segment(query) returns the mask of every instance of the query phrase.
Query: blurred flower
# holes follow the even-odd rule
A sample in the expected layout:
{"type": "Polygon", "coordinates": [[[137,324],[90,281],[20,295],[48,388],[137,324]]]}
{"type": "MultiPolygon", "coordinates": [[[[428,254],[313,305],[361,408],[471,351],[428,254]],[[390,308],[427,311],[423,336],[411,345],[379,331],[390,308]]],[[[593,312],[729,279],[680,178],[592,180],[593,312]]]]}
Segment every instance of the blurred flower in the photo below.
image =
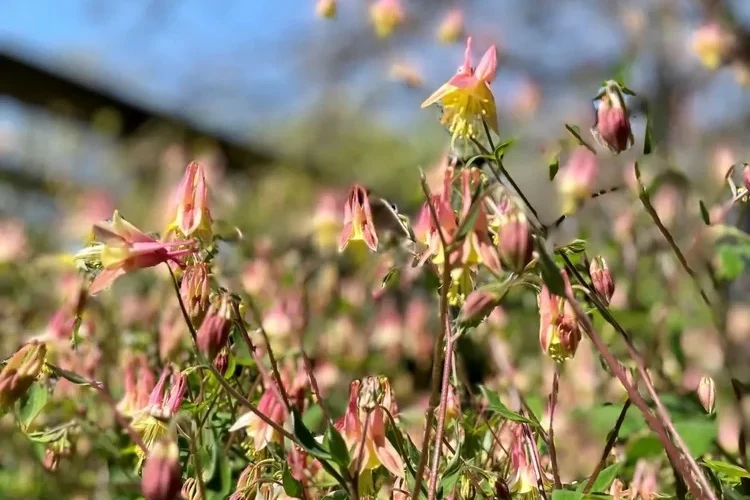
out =
{"type": "Polygon", "coordinates": [[[373,221],[368,194],[364,188],[358,185],[354,185],[351,190],[344,208],[344,225],[339,240],[339,252],[343,252],[351,241],[363,241],[373,252],[377,252],[378,240],[373,221]]]}
{"type": "Polygon", "coordinates": [[[608,148],[612,153],[617,154],[628,149],[633,145],[634,141],[630,123],[629,112],[624,99],[622,87],[616,81],[608,80],[602,88],[594,101],[596,110],[596,121],[591,132],[598,143],[608,148]]]}
{"type": "Polygon", "coordinates": [[[94,224],[99,221],[106,219],[115,209],[115,203],[110,193],[104,190],[91,189],[83,192],[76,198],[71,212],[67,215],[62,228],[63,234],[72,236],[78,239],[84,238],[89,232],[94,224]]]}
{"type": "Polygon", "coordinates": [[[303,320],[302,297],[295,291],[286,291],[285,293],[278,296],[273,304],[265,314],[263,318],[263,326],[269,336],[273,340],[280,340],[288,338],[291,333],[295,331],[300,327],[303,320]]]}
{"type": "Polygon", "coordinates": [[[456,216],[451,205],[452,183],[453,168],[447,168],[444,172],[442,188],[439,194],[431,194],[431,199],[423,204],[413,229],[417,240],[427,247],[421,258],[422,264],[431,257],[435,263],[441,263],[445,261],[445,257],[440,236],[440,232],[448,242],[458,229],[456,216]]]}
{"type": "Polygon", "coordinates": [[[160,242],[138,229],[120,216],[118,211],[115,211],[111,222],[101,222],[94,225],[94,231],[95,241],[75,255],[75,259],[81,261],[93,267],[102,267],[100,271],[91,284],[88,292],[95,294],[107,288],[119,277],[129,272],[140,269],[155,266],[161,263],[172,261],[179,262],[177,259],[194,252],[195,248],[192,240],[181,240],[166,242],[160,242]]]}
{"type": "Polygon", "coordinates": [[[697,55],[704,67],[710,70],[715,70],[720,66],[725,63],[735,44],[735,36],[719,23],[713,21],[704,24],[693,33],[691,44],[693,52],[697,55]]]}
{"type": "Polygon", "coordinates": [[[453,77],[422,103],[421,107],[424,108],[436,103],[442,104],[443,109],[441,123],[447,126],[454,142],[457,138],[466,139],[477,138],[483,129],[483,121],[493,130],[497,133],[497,117],[494,97],[489,86],[494,78],[496,71],[497,63],[496,46],[492,46],[486,51],[476,68],[471,67],[471,36],[467,40],[464,62],[453,77]]]}
{"type": "Polygon", "coordinates": [[[516,211],[500,223],[497,233],[498,247],[499,254],[503,264],[511,270],[520,274],[531,261],[533,256],[533,241],[531,228],[525,215],[521,211],[516,211]]]}
{"type": "Polygon", "coordinates": [[[663,497],[658,492],[658,479],[657,477],[658,467],[649,463],[643,459],[639,459],[636,463],[635,468],[630,486],[630,498],[639,498],[643,500],[648,500],[663,497]]]}
{"type": "Polygon", "coordinates": [[[331,192],[326,192],[320,195],[315,211],[312,222],[313,228],[313,241],[319,252],[326,253],[335,250],[338,240],[338,236],[341,230],[341,222],[339,208],[339,201],[335,194],[331,192]]]}
{"type": "Polygon", "coordinates": [[[421,72],[414,66],[409,64],[395,62],[390,66],[389,75],[392,80],[402,83],[411,88],[418,88],[422,86],[424,82],[421,72]]]}
{"type": "Polygon", "coordinates": [[[185,305],[189,315],[193,318],[200,317],[208,305],[210,288],[209,283],[209,272],[208,265],[204,262],[197,262],[186,267],[181,281],[180,292],[181,297],[185,305]]]}
{"type": "Polygon", "coordinates": [[[248,262],[243,269],[241,279],[244,290],[249,294],[253,296],[264,295],[273,293],[273,270],[270,261],[264,258],[258,257],[248,262]]]}
{"type": "Polygon", "coordinates": [[[750,86],[750,65],[746,60],[738,59],[732,64],[736,83],[737,82],[739,86],[746,87],[750,86]]]}
{"type": "Polygon", "coordinates": [[[400,0],[375,0],[370,7],[370,18],[378,37],[385,38],[391,35],[396,28],[403,24],[405,18],[405,14],[400,0]]]}
{"type": "Polygon", "coordinates": [[[437,36],[442,43],[449,44],[455,43],[463,36],[464,28],[464,20],[463,11],[459,8],[454,8],[447,13],[442,20],[438,28],[437,36]]]}
{"type": "Polygon", "coordinates": [[[316,14],[319,17],[328,19],[332,19],[336,17],[337,9],[337,0],[317,0],[315,8],[316,14]]]}
{"type": "Polygon", "coordinates": [[[708,414],[713,414],[715,409],[716,391],[714,380],[711,377],[703,376],[700,381],[697,390],[697,395],[701,404],[708,414]]]}
{"type": "Polygon", "coordinates": [[[372,341],[375,347],[384,350],[390,355],[394,357],[398,357],[403,335],[403,323],[401,315],[393,300],[385,298],[382,302],[378,311],[372,333],[372,341]]]}
{"type": "Polygon", "coordinates": [[[713,178],[718,184],[724,184],[728,171],[737,162],[735,152],[728,145],[720,144],[713,150],[711,163],[713,178]]]}
{"type": "Polygon", "coordinates": [[[515,114],[521,118],[528,118],[536,114],[541,102],[542,98],[541,90],[538,84],[532,80],[527,78],[523,82],[513,98],[513,110],[515,114]]]}
{"type": "Polygon", "coordinates": [[[33,339],[21,347],[10,359],[0,372],[0,412],[4,412],[29,390],[44,366],[47,349],[45,344],[33,339]]]}
{"type": "Polygon", "coordinates": [[[590,265],[589,272],[592,282],[594,288],[606,305],[608,305],[615,291],[615,284],[611,272],[608,267],[604,258],[600,256],[596,256],[590,265]]]}
{"type": "Polygon", "coordinates": [[[210,241],[213,235],[211,214],[209,208],[208,191],[203,164],[192,162],[188,165],[178,188],[175,205],[175,215],[167,230],[167,235],[177,232],[183,237],[195,237],[204,242],[210,241]]]}
{"type": "MultiPolygon", "coordinates": [[[[462,223],[469,221],[473,216],[473,225],[465,237],[461,254],[460,261],[464,266],[482,264],[495,271],[499,271],[501,267],[498,254],[489,235],[489,228],[486,210],[483,200],[474,200],[473,197],[480,187],[482,182],[482,175],[480,170],[475,168],[467,169],[461,169],[462,208],[461,215],[462,223]],[[476,208],[472,206],[478,204],[476,208]]],[[[455,235],[451,235],[451,241],[455,235]]]]}
{"type": "Polygon", "coordinates": [[[514,498],[528,494],[537,491],[537,484],[536,475],[526,451],[523,427],[519,424],[513,425],[512,440],[510,447],[510,461],[512,478],[509,482],[508,486],[514,495],[514,498]]]}
{"type": "Polygon", "coordinates": [[[382,465],[392,474],[398,477],[404,477],[404,465],[402,459],[385,435],[387,417],[383,408],[387,408],[392,413],[394,401],[387,378],[368,377],[364,382],[356,380],[351,383],[349,399],[345,415],[336,422],[335,426],[341,433],[350,451],[350,455],[353,465],[357,465],[357,461],[361,454],[361,466],[359,472],[376,468],[382,465]]]}
{"type": "Polygon", "coordinates": [[[219,352],[216,356],[213,361],[214,366],[221,375],[225,375],[228,368],[229,362],[229,351],[225,345],[219,352]]]}
{"type": "Polygon", "coordinates": [[[745,163],[742,174],[743,178],[743,184],[746,190],[746,191],[750,193],[750,164],[746,163],[745,163]]]}
{"type": "Polygon", "coordinates": [[[158,441],[149,452],[144,464],[141,485],[141,490],[146,500],[173,500],[178,497],[182,486],[181,478],[182,470],[179,459],[179,449],[175,441],[171,440],[158,441]]]}
{"type": "Polygon", "coordinates": [[[210,307],[202,323],[197,332],[196,342],[199,350],[208,358],[209,362],[213,361],[220,349],[226,345],[231,328],[232,316],[231,299],[225,295],[221,295],[210,307]]]}
{"type": "Polygon", "coordinates": [[[572,153],[559,175],[558,190],[562,198],[563,213],[568,214],[572,213],[582,202],[588,199],[591,194],[597,178],[599,169],[597,159],[594,153],[584,146],[579,146],[572,153]]]}
{"type": "MultiPolygon", "coordinates": [[[[147,451],[151,450],[155,444],[164,439],[177,439],[176,432],[169,423],[179,410],[187,389],[187,380],[186,376],[167,365],[163,370],[159,379],[150,394],[146,406],[134,414],[131,426],[141,436],[147,451]],[[171,378],[169,385],[169,391],[167,391],[167,380],[171,378]]],[[[140,447],[136,447],[136,453],[139,458],[139,466],[146,457],[140,447]]]]}
{"type": "MultiPolygon", "coordinates": [[[[540,318],[540,341],[543,351],[549,355],[554,361],[562,362],[574,356],[581,338],[581,332],[575,312],[567,300],[552,293],[543,283],[538,299],[540,318]]],[[[567,293],[572,294],[572,289],[566,271],[562,269],[561,273],[567,293]]]]}
{"type": "Polygon", "coordinates": [[[156,381],[153,373],[150,369],[145,355],[141,354],[129,358],[126,363],[124,378],[124,394],[117,406],[117,410],[125,416],[131,417],[147,406],[150,395],[154,388],[156,381]]]}
{"type": "Polygon", "coordinates": [[[2,219],[0,222],[0,264],[8,262],[16,261],[22,257],[27,252],[27,240],[25,232],[24,224],[20,221],[13,219],[2,219]]]}
{"type": "MultiPolygon", "coordinates": [[[[254,450],[256,453],[264,449],[269,443],[282,441],[283,437],[276,429],[264,421],[253,412],[249,411],[239,417],[235,423],[230,427],[229,432],[233,432],[244,429],[248,437],[253,440],[254,450]]],[[[288,412],[274,382],[269,381],[270,386],[262,394],[257,406],[257,409],[269,419],[282,427],[288,416],[288,412]]]]}
{"type": "Polygon", "coordinates": [[[477,324],[485,319],[499,303],[500,298],[492,292],[480,289],[472,291],[467,297],[460,311],[459,318],[459,323],[467,323],[473,325],[477,324]]]}
{"type": "Polygon", "coordinates": [[[173,358],[178,352],[183,341],[187,336],[188,329],[179,306],[174,307],[165,307],[162,312],[162,316],[159,322],[158,338],[159,344],[159,359],[166,360],[173,358]]]}

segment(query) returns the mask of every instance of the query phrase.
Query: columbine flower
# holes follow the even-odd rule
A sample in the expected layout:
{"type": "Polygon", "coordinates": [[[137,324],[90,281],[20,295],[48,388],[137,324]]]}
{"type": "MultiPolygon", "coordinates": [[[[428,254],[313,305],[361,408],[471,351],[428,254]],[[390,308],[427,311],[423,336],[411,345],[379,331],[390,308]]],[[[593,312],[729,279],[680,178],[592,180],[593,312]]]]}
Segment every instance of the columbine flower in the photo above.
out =
{"type": "Polygon", "coordinates": [[[0,372],[0,413],[11,406],[22,396],[26,393],[34,382],[44,366],[46,353],[46,344],[33,339],[20,348],[10,359],[0,372]]]}
{"type": "MultiPolygon", "coordinates": [[[[134,415],[132,422],[132,428],[140,434],[147,451],[152,449],[157,442],[168,438],[177,439],[176,432],[170,425],[171,420],[178,412],[187,389],[187,380],[186,376],[170,367],[165,367],[159,380],[151,392],[146,406],[134,415]],[[169,391],[166,390],[167,382],[171,375],[169,391]]],[[[144,461],[145,455],[142,449],[138,446],[135,451],[139,457],[139,466],[144,461]]]]}
{"type": "MultiPolygon", "coordinates": [[[[540,341],[543,351],[549,355],[554,361],[562,362],[574,356],[581,338],[581,332],[575,312],[566,299],[553,294],[543,283],[538,299],[540,318],[540,341]]],[[[566,272],[562,270],[561,274],[563,278],[566,291],[572,295],[572,289],[566,272]]]]}
{"type": "Polygon", "coordinates": [[[160,242],[138,229],[120,216],[119,212],[115,210],[111,222],[105,222],[94,224],[93,230],[95,241],[86,248],[76,254],[75,259],[84,262],[87,266],[102,269],[93,280],[88,293],[95,294],[109,287],[117,278],[131,271],[155,266],[161,263],[170,261],[179,262],[179,258],[194,252],[195,246],[193,240],[180,240],[165,242],[160,242]]]}
{"type": "Polygon", "coordinates": [[[492,46],[486,51],[476,68],[471,67],[471,37],[468,37],[464,62],[458,69],[457,74],[452,77],[426,100],[422,104],[422,109],[438,102],[443,108],[441,122],[448,127],[454,142],[456,138],[468,139],[478,137],[483,129],[482,120],[497,133],[497,117],[494,97],[489,86],[495,76],[497,64],[496,46],[492,46]]]}
{"type": "Polygon", "coordinates": [[[605,83],[595,100],[596,120],[591,132],[597,142],[606,147],[612,152],[617,154],[628,149],[633,145],[634,141],[630,123],[629,112],[625,102],[621,86],[615,80],[610,80],[605,83]]]}
{"type": "MultiPolygon", "coordinates": [[[[282,441],[283,437],[276,429],[259,418],[254,412],[250,411],[240,416],[236,422],[230,427],[229,431],[232,432],[244,429],[250,439],[252,439],[255,452],[263,450],[269,443],[282,441]]],[[[282,427],[288,416],[288,412],[280,395],[277,388],[274,385],[263,392],[257,407],[259,411],[271,420],[282,427]]]]}
{"type": "Polygon", "coordinates": [[[0,264],[17,260],[23,256],[27,248],[27,239],[23,223],[17,220],[11,219],[0,220],[0,264]]]}
{"type": "Polygon", "coordinates": [[[603,300],[608,305],[615,291],[615,285],[612,274],[608,267],[606,262],[602,256],[596,256],[590,265],[589,272],[592,282],[593,287],[603,300]]]}
{"type": "Polygon", "coordinates": [[[336,0],[317,0],[315,8],[316,14],[319,17],[328,19],[332,19],[336,17],[337,9],[337,4],[336,0]]]}
{"type": "Polygon", "coordinates": [[[373,221],[368,194],[365,188],[358,185],[354,185],[351,190],[344,208],[344,225],[339,240],[339,252],[343,252],[351,241],[363,241],[373,252],[377,252],[378,240],[373,221]]]}
{"type": "Polygon", "coordinates": [[[399,0],[376,0],[370,7],[370,18],[378,37],[385,38],[391,35],[395,29],[403,23],[405,16],[403,8],[399,0]]]}
{"type": "Polygon", "coordinates": [[[463,35],[464,27],[463,11],[459,8],[454,8],[445,15],[438,28],[438,38],[442,43],[451,44],[457,42],[459,38],[463,35]]]}
{"type": "Polygon", "coordinates": [[[141,490],[146,500],[171,500],[176,499],[181,490],[182,484],[181,480],[182,470],[179,459],[179,449],[175,440],[165,440],[156,443],[146,458],[141,483],[141,490]]]}
{"type": "Polygon", "coordinates": [[[510,454],[511,470],[513,474],[511,481],[509,481],[509,486],[514,495],[521,496],[537,491],[537,485],[536,476],[526,451],[522,425],[515,425],[512,434],[513,439],[510,448],[510,454]]]}
{"type": "Polygon", "coordinates": [[[532,232],[526,216],[521,211],[513,211],[508,217],[501,221],[497,232],[498,248],[503,264],[513,271],[518,273],[522,272],[531,261],[533,256],[533,245],[532,232]]]}
{"type": "Polygon", "coordinates": [[[395,476],[404,477],[404,463],[393,446],[385,436],[386,422],[387,418],[384,407],[394,414],[394,402],[388,381],[384,376],[379,379],[369,377],[375,383],[353,381],[350,386],[350,393],[346,413],[335,425],[344,439],[350,451],[352,465],[356,465],[361,454],[361,466],[359,472],[376,468],[382,465],[395,476]],[[378,391],[367,390],[371,387],[376,387],[378,391]]]}
{"type": "Polygon", "coordinates": [[[440,236],[441,231],[446,241],[450,241],[458,228],[458,224],[456,216],[451,205],[451,197],[453,168],[449,167],[444,171],[442,191],[438,194],[432,194],[430,201],[424,203],[419,213],[414,229],[416,239],[427,247],[422,255],[421,263],[425,262],[428,258],[432,258],[434,263],[439,264],[445,262],[445,257],[440,236]],[[433,216],[433,208],[435,213],[433,216]]]}
{"type": "Polygon", "coordinates": [[[145,355],[141,355],[130,357],[125,367],[124,384],[124,394],[117,406],[117,410],[124,415],[130,417],[147,406],[150,394],[155,385],[155,378],[153,373],[150,369],[145,355]]]}
{"type": "Polygon", "coordinates": [[[313,241],[319,251],[326,253],[335,249],[337,244],[338,236],[341,230],[341,223],[339,207],[339,201],[336,195],[330,192],[325,192],[320,195],[315,211],[312,222],[313,230],[313,241]]]}
{"type": "Polygon", "coordinates": [[[213,234],[211,225],[212,221],[209,208],[208,192],[203,165],[197,162],[191,162],[187,167],[176,194],[177,199],[174,219],[167,229],[167,234],[178,231],[184,237],[196,237],[202,241],[210,241],[213,234]]]}
{"type": "Polygon", "coordinates": [[[567,214],[573,211],[584,201],[590,196],[598,174],[598,162],[595,154],[583,145],[574,150],[561,172],[559,178],[558,190],[562,198],[563,212],[567,214]]]}
{"type": "MultiPolygon", "coordinates": [[[[465,266],[482,264],[493,270],[500,271],[499,257],[490,238],[488,220],[485,206],[483,202],[479,201],[479,205],[475,210],[476,216],[472,227],[465,238],[459,262],[465,266]]],[[[481,182],[481,172],[477,169],[461,169],[462,203],[462,220],[468,220],[472,215],[472,196],[481,182]]]]}
{"type": "Polygon", "coordinates": [[[702,64],[709,70],[715,70],[720,66],[725,63],[734,47],[736,42],[735,37],[720,24],[716,22],[710,22],[700,27],[694,32],[691,43],[693,52],[698,56],[702,64]]]}

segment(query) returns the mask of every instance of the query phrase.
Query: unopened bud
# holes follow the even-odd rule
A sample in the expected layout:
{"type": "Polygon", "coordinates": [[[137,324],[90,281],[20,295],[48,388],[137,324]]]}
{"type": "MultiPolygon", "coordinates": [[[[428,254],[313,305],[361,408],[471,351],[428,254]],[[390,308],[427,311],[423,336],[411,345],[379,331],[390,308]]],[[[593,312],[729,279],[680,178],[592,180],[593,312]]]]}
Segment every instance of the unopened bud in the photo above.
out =
{"type": "Polygon", "coordinates": [[[522,272],[532,259],[533,251],[533,244],[531,228],[523,215],[513,216],[506,222],[501,225],[498,231],[498,248],[501,259],[504,265],[511,270],[518,273],[522,272]]]}
{"type": "Polygon", "coordinates": [[[567,214],[573,212],[578,206],[582,202],[588,198],[591,194],[597,178],[599,169],[597,159],[594,153],[584,146],[579,146],[571,155],[560,173],[558,187],[563,203],[563,212],[567,214]]]}
{"type": "Polygon", "coordinates": [[[231,322],[230,299],[226,297],[222,297],[217,304],[213,304],[209,309],[197,333],[197,337],[196,342],[199,349],[209,360],[213,360],[220,350],[227,342],[231,327],[231,322]]]}
{"type": "Polygon", "coordinates": [[[702,406],[703,406],[707,413],[711,414],[714,412],[715,408],[716,390],[714,381],[711,377],[703,376],[699,383],[697,391],[698,398],[702,406]]]}
{"type": "Polygon", "coordinates": [[[603,257],[597,255],[590,265],[589,271],[593,286],[596,291],[605,303],[608,305],[615,291],[615,286],[611,271],[609,269],[603,257]]]}
{"type": "Polygon", "coordinates": [[[460,323],[470,327],[478,325],[482,321],[498,306],[500,297],[496,294],[483,290],[475,290],[468,295],[460,311],[458,319],[460,323]]]}
{"type": "Polygon", "coordinates": [[[623,95],[623,88],[616,82],[612,80],[606,82],[598,98],[596,123],[592,129],[593,136],[600,144],[606,147],[613,153],[618,154],[633,145],[633,139],[629,117],[629,113],[623,95]]]}
{"type": "Polygon", "coordinates": [[[181,283],[180,294],[190,316],[194,318],[200,316],[205,310],[208,305],[210,287],[209,289],[208,267],[206,263],[200,262],[189,266],[185,270],[181,283]]]}
{"type": "Polygon", "coordinates": [[[57,470],[59,465],[60,459],[60,453],[55,450],[49,448],[45,450],[45,455],[43,461],[43,466],[49,471],[53,472],[57,470]]]}
{"type": "Polygon", "coordinates": [[[213,363],[218,372],[225,375],[229,362],[229,355],[228,351],[225,346],[217,355],[214,359],[213,363]]]}
{"type": "Polygon", "coordinates": [[[153,447],[147,456],[143,470],[141,489],[146,500],[174,500],[180,492],[182,486],[181,481],[182,471],[179,459],[179,449],[175,441],[159,441],[153,447]]]}
{"type": "Polygon", "coordinates": [[[46,344],[33,340],[20,348],[11,358],[0,373],[0,412],[5,410],[11,406],[27,392],[43,368],[46,354],[46,344]]]}

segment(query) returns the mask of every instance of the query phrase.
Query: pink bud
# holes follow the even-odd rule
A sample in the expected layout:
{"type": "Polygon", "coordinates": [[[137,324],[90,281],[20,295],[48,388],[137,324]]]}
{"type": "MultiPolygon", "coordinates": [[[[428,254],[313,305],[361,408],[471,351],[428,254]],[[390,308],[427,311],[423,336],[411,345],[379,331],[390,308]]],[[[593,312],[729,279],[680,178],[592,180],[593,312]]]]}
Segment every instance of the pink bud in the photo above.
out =
{"type": "Polygon", "coordinates": [[[608,305],[615,291],[615,284],[611,273],[603,257],[598,256],[591,262],[589,272],[594,288],[604,302],[608,305]]]}
{"type": "Polygon", "coordinates": [[[228,367],[229,361],[229,355],[228,351],[225,346],[217,355],[213,361],[214,365],[220,374],[224,375],[228,367]]]}
{"type": "Polygon", "coordinates": [[[598,103],[597,112],[597,119],[593,129],[594,137],[616,155],[632,146],[633,140],[628,110],[624,100],[621,87],[615,82],[610,80],[605,85],[604,91],[598,103]]]}
{"type": "Polygon", "coordinates": [[[219,351],[227,342],[231,327],[231,316],[229,302],[229,298],[223,297],[216,303],[211,305],[197,333],[197,337],[196,342],[199,349],[211,362],[219,351]]]}
{"type": "Polygon", "coordinates": [[[598,162],[595,154],[584,146],[580,146],[573,151],[560,174],[558,188],[563,200],[563,212],[570,213],[576,209],[581,202],[585,200],[590,196],[596,181],[598,173],[598,162]]]}
{"type": "Polygon", "coordinates": [[[172,441],[159,441],[152,448],[145,461],[141,483],[141,489],[146,500],[173,500],[178,497],[182,486],[181,481],[182,471],[179,459],[179,449],[176,443],[172,441]]]}
{"type": "Polygon", "coordinates": [[[19,349],[10,359],[0,372],[0,411],[4,411],[11,406],[29,390],[44,366],[46,354],[46,344],[32,340],[19,349]]]}
{"type": "Polygon", "coordinates": [[[715,407],[716,391],[715,384],[712,378],[707,376],[703,376],[700,381],[698,386],[697,393],[699,401],[706,411],[710,414],[714,413],[715,407]]]}
{"type": "Polygon", "coordinates": [[[473,325],[477,325],[487,317],[497,306],[499,302],[498,296],[488,291],[480,290],[475,290],[469,294],[464,303],[459,314],[459,322],[473,325]]]}
{"type": "Polygon", "coordinates": [[[499,244],[498,248],[503,264],[513,271],[519,273],[523,271],[527,265],[531,262],[533,253],[533,246],[532,233],[529,224],[523,215],[512,217],[501,225],[498,231],[498,240],[499,244]]]}
{"type": "Polygon", "coordinates": [[[180,294],[190,316],[194,318],[198,316],[204,311],[208,304],[210,287],[209,288],[208,265],[203,262],[198,262],[188,266],[185,270],[181,283],[180,294]]]}

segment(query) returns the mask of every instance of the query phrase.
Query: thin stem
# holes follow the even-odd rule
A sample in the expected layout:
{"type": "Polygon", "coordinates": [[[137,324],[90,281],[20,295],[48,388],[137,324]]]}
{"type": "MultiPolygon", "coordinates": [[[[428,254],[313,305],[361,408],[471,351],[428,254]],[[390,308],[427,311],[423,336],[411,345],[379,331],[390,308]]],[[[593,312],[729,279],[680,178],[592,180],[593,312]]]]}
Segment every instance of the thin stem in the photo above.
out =
{"type": "MultiPolygon", "coordinates": [[[[441,379],[442,345],[447,334],[445,327],[448,315],[448,292],[450,285],[450,259],[445,255],[442,272],[440,296],[440,318],[441,330],[434,344],[431,383],[432,388],[425,417],[425,428],[423,436],[420,458],[415,476],[415,483],[412,493],[412,498],[417,499],[420,491],[427,462],[430,439],[435,410],[439,402],[441,386],[441,379]]],[[[422,176],[422,188],[426,197],[433,223],[438,229],[443,249],[447,248],[445,238],[440,227],[439,222],[425,178],[422,176]]]]}
{"type": "MultiPolygon", "coordinates": [[[[251,311],[265,342],[269,359],[271,364],[274,382],[277,387],[278,391],[287,410],[291,412],[292,409],[286,389],[283,383],[276,359],[267,334],[263,326],[262,319],[260,313],[251,297],[248,296],[248,305],[251,311]]],[[[232,305],[236,321],[251,351],[254,352],[253,345],[239,309],[239,304],[233,300],[232,305]]]]}
{"type": "Polygon", "coordinates": [[[559,387],[560,365],[556,363],[555,367],[555,371],[553,376],[552,389],[550,396],[550,417],[548,436],[548,446],[550,457],[551,465],[554,481],[555,489],[562,489],[562,483],[560,479],[554,436],[554,415],[558,397],[559,387]]]}
{"type": "Polygon", "coordinates": [[[198,452],[196,442],[197,437],[195,432],[191,432],[191,438],[189,441],[190,452],[192,456],[195,469],[195,475],[199,490],[201,499],[207,498],[206,495],[205,485],[203,479],[203,475],[198,452]]]}
{"type": "Polygon", "coordinates": [[[599,462],[587,482],[583,491],[584,495],[590,491],[598,476],[603,469],[614,445],[615,445],[620,429],[623,424],[627,414],[627,412],[631,405],[631,400],[627,399],[621,410],[619,415],[613,428],[610,432],[599,462]]]}
{"type": "Polygon", "coordinates": [[[544,485],[543,477],[543,473],[539,459],[535,442],[533,435],[528,424],[524,423],[522,425],[524,440],[530,460],[531,460],[536,477],[539,495],[545,500],[547,500],[547,496],[544,485]]]}
{"type": "Polygon", "coordinates": [[[454,338],[452,334],[449,320],[446,315],[444,322],[443,328],[446,341],[445,353],[443,367],[440,403],[438,409],[437,429],[435,439],[435,448],[433,457],[428,490],[428,500],[434,500],[437,487],[438,472],[442,449],[442,443],[444,435],[446,413],[448,401],[449,388],[449,384],[451,373],[451,364],[454,345],[454,338]]]}

